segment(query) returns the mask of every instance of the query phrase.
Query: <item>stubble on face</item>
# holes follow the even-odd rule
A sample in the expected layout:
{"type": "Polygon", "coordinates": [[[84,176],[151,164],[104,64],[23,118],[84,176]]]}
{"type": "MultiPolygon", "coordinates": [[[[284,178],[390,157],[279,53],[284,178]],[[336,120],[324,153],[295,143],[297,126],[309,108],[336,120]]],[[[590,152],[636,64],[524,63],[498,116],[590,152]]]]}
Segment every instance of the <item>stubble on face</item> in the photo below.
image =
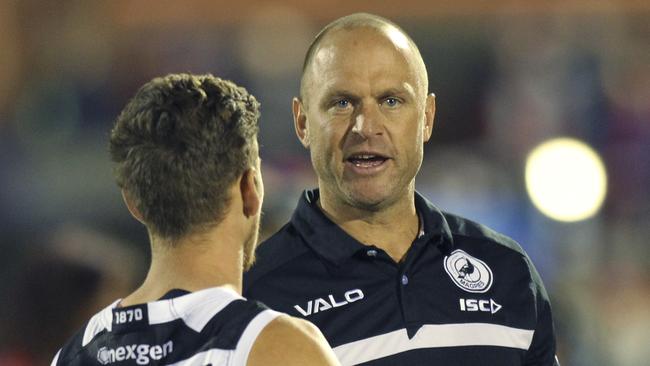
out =
{"type": "Polygon", "coordinates": [[[335,30],[316,52],[309,76],[304,81],[308,83],[305,104],[310,106],[307,113],[311,142],[310,148],[313,165],[319,178],[321,196],[328,195],[346,205],[366,210],[378,210],[393,203],[414,189],[414,179],[422,160],[422,134],[419,130],[424,117],[424,103],[418,99],[426,99],[426,83],[418,73],[418,66],[412,51],[403,39],[375,29],[335,30]],[[345,162],[348,155],[362,152],[375,152],[387,158],[384,169],[377,169],[377,174],[370,174],[345,162]],[[355,109],[349,115],[337,110],[333,112],[330,103],[340,97],[349,98],[355,109]],[[386,109],[382,103],[384,98],[395,97],[400,100],[399,109],[386,109]],[[356,123],[366,129],[362,134],[353,132],[356,123]]]}

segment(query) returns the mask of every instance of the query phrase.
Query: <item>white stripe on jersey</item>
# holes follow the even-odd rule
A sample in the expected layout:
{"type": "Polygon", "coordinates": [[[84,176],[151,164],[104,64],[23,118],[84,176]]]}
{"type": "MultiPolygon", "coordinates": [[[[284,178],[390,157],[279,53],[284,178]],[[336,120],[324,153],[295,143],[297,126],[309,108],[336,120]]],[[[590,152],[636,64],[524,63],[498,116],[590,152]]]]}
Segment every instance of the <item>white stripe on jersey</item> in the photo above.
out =
{"type": "Polygon", "coordinates": [[[84,334],[82,341],[82,347],[84,347],[91,342],[94,337],[99,333],[105,329],[111,332],[112,326],[112,310],[122,299],[118,299],[95,315],[89,320],[88,324],[85,329],[84,334]]]}
{"type": "Polygon", "coordinates": [[[56,354],[50,366],[56,366],[59,356],[61,352],[60,348],[59,350],[56,354]]]}
{"type": "MultiPolygon", "coordinates": [[[[211,318],[233,301],[244,298],[231,289],[222,287],[216,287],[198,291],[176,298],[151,302],[147,304],[149,324],[159,324],[172,321],[181,318],[187,326],[199,333],[211,318]]],[[[90,320],[84,332],[82,343],[82,348],[91,342],[93,338],[103,330],[112,331],[112,322],[113,310],[119,303],[122,299],[119,299],[93,316],[90,320]]]]}
{"type": "Polygon", "coordinates": [[[278,316],[282,314],[272,310],[264,310],[253,319],[248,325],[242,334],[235,350],[227,350],[215,348],[200,352],[187,359],[168,365],[169,366],[203,366],[207,364],[229,366],[246,366],[249,354],[256,339],[265,326],[278,316]]]}
{"type": "Polygon", "coordinates": [[[257,315],[248,325],[242,334],[235,349],[234,359],[231,365],[236,366],[245,366],[247,363],[248,357],[254,343],[261,331],[273,320],[282,313],[271,310],[265,310],[257,315]]]}
{"type": "Polygon", "coordinates": [[[175,298],[148,303],[148,316],[150,325],[170,322],[177,319],[182,318],[185,324],[196,332],[200,332],[211,319],[233,301],[244,298],[229,288],[210,288],[175,298]]]}
{"type": "Polygon", "coordinates": [[[485,323],[465,323],[461,324],[434,324],[424,325],[411,340],[408,337],[406,329],[402,329],[376,336],[344,344],[334,348],[335,353],[342,365],[354,365],[416,349],[446,347],[469,346],[491,346],[515,348],[527,350],[530,346],[535,331],[485,323]]]}

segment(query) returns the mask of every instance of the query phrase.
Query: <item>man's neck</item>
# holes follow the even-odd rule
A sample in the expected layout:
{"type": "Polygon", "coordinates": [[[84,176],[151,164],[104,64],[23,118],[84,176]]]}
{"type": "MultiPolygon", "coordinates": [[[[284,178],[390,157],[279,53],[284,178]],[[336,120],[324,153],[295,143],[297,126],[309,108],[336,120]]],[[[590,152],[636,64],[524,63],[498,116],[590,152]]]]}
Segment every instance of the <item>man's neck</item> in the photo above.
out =
{"type": "Polygon", "coordinates": [[[419,232],[419,220],[414,201],[414,189],[409,189],[404,195],[392,204],[377,210],[365,210],[334,199],[322,191],[318,203],[322,211],[335,223],[356,240],[366,245],[373,245],[385,251],[396,262],[401,261],[419,232]]]}
{"type": "Polygon", "coordinates": [[[242,284],[242,270],[243,252],[235,250],[242,247],[233,244],[237,238],[214,231],[186,237],[173,244],[168,243],[152,238],[152,262],[144,283],[134,292],[122,300],[120,305],[125,306],[149,302],[157,300],[173,289],[180,289],[192,292],[213,287],[222,286],[233,290],[241,294],[242,284]]]}

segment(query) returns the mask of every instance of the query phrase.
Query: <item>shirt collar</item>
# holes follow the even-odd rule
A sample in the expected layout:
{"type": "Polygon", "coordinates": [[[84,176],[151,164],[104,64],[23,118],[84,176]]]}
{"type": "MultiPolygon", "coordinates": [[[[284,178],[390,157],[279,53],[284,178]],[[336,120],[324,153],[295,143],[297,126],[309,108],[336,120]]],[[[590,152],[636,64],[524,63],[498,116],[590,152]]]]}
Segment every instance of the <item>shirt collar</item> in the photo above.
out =
{"type": "MultiPolygon", "coordinates": [[[[319,189],[305,190],[290,221],[308,245],[320,256],[336,265],[341,264],[356,253],[369,247],[357,241],[332,221],[322,212],[317,203],[319,196],[319,189]]],[[[442,212],[416,191],[415,196],[416,209],[421,216],[424,234],[416,240],[428,241],[435,240],[440,250],[447,253],[453,245],[452,235],[448,224],[442,212]]]]}
{"type": "Polygon", "coordinates": [[[449,253],[453,247],[453,238],[450,227],[442,211],[439,209],[423,196],[416,191],[415,194],[415,204],[417,212],[421,215],[424,234],[418,239],[427,241],[435,240],[438,247],[443,253],[449,253]]]}

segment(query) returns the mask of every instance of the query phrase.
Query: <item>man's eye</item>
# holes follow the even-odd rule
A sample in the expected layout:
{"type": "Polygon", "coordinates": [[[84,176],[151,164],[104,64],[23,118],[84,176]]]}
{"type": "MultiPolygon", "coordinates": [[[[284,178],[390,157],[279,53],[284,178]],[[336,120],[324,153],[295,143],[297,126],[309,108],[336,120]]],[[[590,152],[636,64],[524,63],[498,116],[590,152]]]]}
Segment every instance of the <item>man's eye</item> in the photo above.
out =
{"type": "Polygon", "coordinates": [[[335,102],[335,106],[342,109],[346,108],[350,105],[350,101],[346,99],[342,99],[335,102]]]}
{"type": "Polygon", "coordinates": [[[390,107],[394,107],[400,104],[400,102],[397,98],[389,97],[390,98],[386,98],[384,101],[385,104],[390,107]]]}

